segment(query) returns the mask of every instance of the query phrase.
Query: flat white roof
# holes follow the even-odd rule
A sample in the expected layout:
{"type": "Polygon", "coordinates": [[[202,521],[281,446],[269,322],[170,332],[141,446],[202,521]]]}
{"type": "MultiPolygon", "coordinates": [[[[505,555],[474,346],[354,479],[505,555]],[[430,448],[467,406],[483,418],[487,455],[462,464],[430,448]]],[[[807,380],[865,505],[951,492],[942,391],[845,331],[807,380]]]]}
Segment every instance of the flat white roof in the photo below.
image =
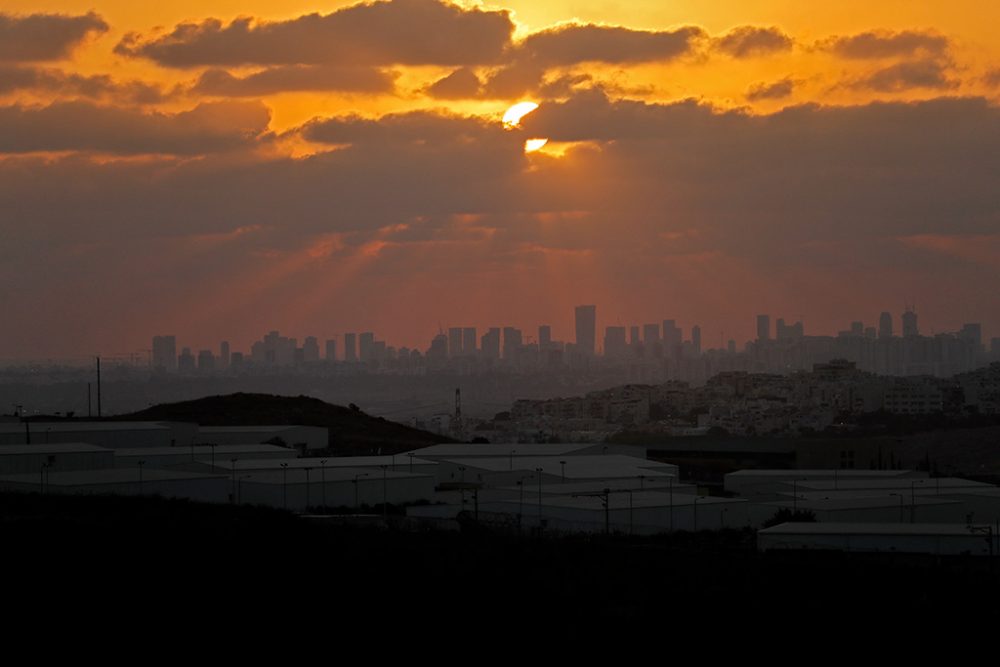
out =
{"type": "MultiPolygon", "coordinates": [[[[410,460],[396,456],[394,467],[390,456],[330,457],[321,458],[317,457],[310,457],[279,459],[278,458],[238,460],[235,465],[228,459],[222,459],[217,452],[214,466],[221,469],[230,470],[235,467],[237,471],[248,470],[266,470],[279,469],[282,463],[287,464],[288,470],[309,468],[317,470],[324,469],[328,471],[339,468],[376,468],[383,465],[388,466],[390,471],[406,472],[410,465],[410,460]]],[[[413,466],[438,466],[438,462],[413,458],[413,466]]],[[[211,460],[202,456],[197,462],[212,465],[211,460]]]]}
{"type": "Polygon", "coordinates": [[[510,456],[512,453],[522,457],[567,455],[577,451],[603,445],[591,443],[592,444],[438,444],[407,452],[419,456],[429,456],[445,458],[486,457],[510,456]]]}
{"type": "Polygon", "coordinates": [[[0,445],[0,456],[23,455],[34,455],[69,453],[86,453],[113,452],[114,450],[107,448],[86,443],[59,443],[55,444],[7,445],[0,445]]]}
{"type": "MultiPolygon", "coordinates": [[[[112,469],[77,471],[55,471],[45,475],[45,484],[56,486],[76,486],[137,483],[139,478],[137,468],[118,468],[112,469]]],[[[197,473],[144,467],[142,471],[142,482],[186,480],[219,479],[227,479],[226,475],[197,473]]],[[[40,473],[0,476],[0,484],[5,482],[36,485],[40,484],[40,473]]]]}
{"type": "MultiPolygon", "coordinates": [[[[896,496],[870,496],[868,497],[840,498],[811,498],[805,499],[767,502],[762,504],[770,506],[788,508],[795,508],[824,511],[832,511],[858,509],[901,508],[900,498],[896,496]]],[[[912,500],[907,494],[902,503],[902,507],[907,510],[911,505],[922,506],[956,504],[963,504],[959,500],[921,496],[917,495],[912,500]]]]}
{"type": "Polygon", "coordinates": [[[915,489],[940,489],[960,487],[984,487],[997,488],[990,484],[959,478],[906,478],[904,479],[841,479],[837,481],[829,480],[808,480],[796,482],[799,488],[820,491],[879,489],[901,489],[909,491],[911,487],[915,489]]]}
{"type": "Polygon", "coordinates": [[[471,461],[467,459],[444,459],[446,463],[490,472],[521,471],[533,472],[538,468],[542,469],[543,474],[561,476],[564,471],[567,479],[633,477],[672,477],[677,469],[676,465],[621,455],[585,455],[562,458],[538,456],[530,457],[487,457],[477,458],[471,461]]]}
{"type": "Polygon", "coordinates": [[[979,530],[970,530],[970,526],[960,523],[929,524],[885,523],[790,522],[757,531],[762,535],[878,535],[915,536],[957,536],[984,535],[989,526],[982,524],[973,524],[972,527],[979,530]]]}
{"type": "Polygon", "coordinates": [[[285,447],[263,444],[248,444],[246,445],[220,445],[213,447],[209,445],[181,446],[168,447],[122,448],[113,450],[116,457],[147,456],[164,456],[177,454],[190,456],[192,449],[197,456],[210,455],[214,448],[216,457],[244,453],[283,453],[290,456],[294,455],[294,450],[285,447]]]}

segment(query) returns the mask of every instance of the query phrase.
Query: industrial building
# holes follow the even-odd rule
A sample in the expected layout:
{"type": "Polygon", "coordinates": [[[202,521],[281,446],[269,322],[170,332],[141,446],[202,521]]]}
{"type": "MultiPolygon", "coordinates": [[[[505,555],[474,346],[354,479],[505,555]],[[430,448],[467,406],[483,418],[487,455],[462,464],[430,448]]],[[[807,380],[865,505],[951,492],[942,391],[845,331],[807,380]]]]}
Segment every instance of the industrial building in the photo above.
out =
{"type": "Polygon", "coordinates": [[[787,523],[761,530],[757,534],[758,549],[762,551],[787,550],[829,550],[868,553],[899,553],[945,555],[981,555],[990,556],[1000,553],[996,526],[988,524],[940,523],[930,524],[870,523],[787,523]]]}

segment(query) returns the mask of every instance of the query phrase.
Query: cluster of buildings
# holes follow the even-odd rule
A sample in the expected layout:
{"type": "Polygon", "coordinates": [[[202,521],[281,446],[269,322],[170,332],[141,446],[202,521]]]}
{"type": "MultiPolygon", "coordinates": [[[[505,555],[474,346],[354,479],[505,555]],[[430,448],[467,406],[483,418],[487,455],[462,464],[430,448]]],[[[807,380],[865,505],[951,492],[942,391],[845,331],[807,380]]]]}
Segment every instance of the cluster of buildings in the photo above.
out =
{"type": "Polygon", "coordinates": [[[732,435],[800,435],[818,432],[834,427],[847,427],[850,419],[877,412],[898,415],[940,415],[957,418],[973,414],[1000,415],[1000,363],[947,378],[931,376],[892,377],[862,371],[855,362],[840,359],[814,365],[812,370],[782,374],[733,371],[720,373],[698,387],[682,381],[625,385],[574,397],[515,401],[509,414],[479,424],[474,431],[491,441],[602,440],[623,429],[655,431],[668,435],[705,435],[714,429],[732,435]]]}
{"type": "Polygon", "coordinates": [[[999,552],[993,527],[1000,518],[1000,488],[980,482],[899,469],[859,470],[844,466],[822,469],[742,470],[726,475],[723,494],[712,495],[680,477],[677,464],[649,459],[643,447],[607,444],[441,444],[391,456],[339,457],[319,454],[327,444],[325,429],[301,426],[207,427],[171,422],[33,422],[0,424],[0,490],[68,494],[158,495],[208,502],[265,505],[306,513],[338,506],[385,513],[389,504],[407,506],[402,526],[447,529],[472,528],[514,534],[616,533],[638,535],[733,528],[758,529],[760,549],[841,549],[983,554],[999,552]],[[785,523],[767,528],[782,514],[800,518],[806,513],[818,523],[785,523]]]}
{"type": "Polygon", "coordinates": [[[972,370],[992,360],[1000,362],[1000,338],[993,338],[987,352],[979,323],[967,323],[958,332],[921,336],[915,311],[908,309],[901,315],[901,335],[896,335],[892,314],[883,312],[874,327],[857,320],[836,335],[806,335],[802,321],[787,323],[779,317],[772,326],[769,314],[756,317],[757,338],[738,348],[735,339],[711,349],[704,345],[701,326],[695,325],[686,333],[671,319],[640,325],[605,327],[602,340],[598,338],[596,305],[582,305],[575,308],[575,340],[567,342],[554,339],[550,325],[541,325],[535,334],[513,327],[491,327],[482,332],[474,327],[453,327],[437,334],[426,349],[394,347],[371,332],[349,333],[322,341],[310,335],[301,342],[274,331],[253,343],[247,353],[232,350],[229,342],[221,342],[218,351],[178,349],[174,335],[156,336],[153,340],[150,363],[157,372],[192,374],[290,369],[339,374],[375,373],[396,374],[452,373],[466,375],[491,372],[532,373],[571,371],[613,371],[633,382],[665,382],[673,379],[701,385],[719,373],[738,371],[757,373],[790,373],[836,357],[854,362],[862,371],[894,376],[927,375],[945,377],[972,370]]]}

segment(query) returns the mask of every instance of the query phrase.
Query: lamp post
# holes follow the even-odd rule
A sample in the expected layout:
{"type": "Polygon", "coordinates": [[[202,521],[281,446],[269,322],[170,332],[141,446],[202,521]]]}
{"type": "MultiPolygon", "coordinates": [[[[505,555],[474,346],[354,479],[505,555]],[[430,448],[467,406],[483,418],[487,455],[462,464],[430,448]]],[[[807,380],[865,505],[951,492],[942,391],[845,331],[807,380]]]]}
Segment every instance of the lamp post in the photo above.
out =
{"type": "Polygon", "coordinates": [[[307,510],[311,505],[310,475],[311,467],[305,467],[306,480],[307,500],[306,506],[307,510]]]}
{"type": "Polygon", "coordinates": [[[354,486],[355,503],[354,504],[356,510],[360,508],[359,499],[359,478],[368,476],[368,473],[359,473],[354,476],[353,482],[354,486]]]}
{"type": "Polygon", "coordinates": [[[561,474],[562,482],[564,485],[566,480],[565,473],[565,467],[566,463],[565,459],[560,461],[561,469],[561,474]]]}
{"type": "Polygon", "coordinates": [[[516,451],[515,449],[511,449],[509,453],[509,470],[512,471],[513,469],[513,456],[516,451]]]}
{"type": "Polygon", "coordinates": [[[323,459],[320,461],[321,465],[321,501],[324,508],[326,507],[325,488],[325,466],[327,462],[327,459],[323,459]]]}
{"type": "Polygon", "coordinates": [[[287,470],[288,464],[284,462],[279,464],[282,470],[283,478],[283,508],[287,510],[287,470]]]}
{"type": "Polygon", "coordinates": [[[237,468],[236,466],[238,459],[237,457],[232,457],[231,460],[232,467],[231,471],[232,475],[232,489],[231,500],[233,504],[237,504],[237,490],[236,488],[237,484],[236,480],[237,476],[237,468]]]}
{"type": "Polygon", "coordinates": [[[143,478],[142,474],[144,463],[145,465],[145,460],[138,460],[137,463],[138,471],[139,491],[139,495],[142,495],[143,491],[143,478]]]}
{"type": "Polygon", "coordinates": [[[633,489],[621,489],[621,491],[629,494],[629,535],[631,536],[633,533],[633,489]]]}
{"type": "Polygon", "coordinates": [[[539,532],[541,531],[542,523],[542,478],[541,474],[544,469],[540,467],[536,467],[535,470],[537,475],[538,481],[538,512],[539,532]]]}
{"type": "Polygon", "coordinates": [[[214,470],[215,464],[215,452],[217,445],[218,444],[210,443],[209,445],[211,453],[211,464],[214,470]]]}
{"type": "Polygon", "coordinates": [[[388,466],[384,465],[378,466],[382,469],[383,475],[383,499],[382,506],[383,522],[387,522],[387,472],[388,466]]]}
{"type": "Polygon", "coordinates": [[[889,496],[895,496],[899,497],[900,503],[900,517],[899,522],[902,523],[904,522],[904,497],[902,493],[890,493],[889,496]]]}
{"type": "Polygon", "coordinates": [[[412,473],[413,471],[413,459],[414,455],[411,451],[411,453],[407,453],[407,455],[409,459],[409,472],[412,473]]]}

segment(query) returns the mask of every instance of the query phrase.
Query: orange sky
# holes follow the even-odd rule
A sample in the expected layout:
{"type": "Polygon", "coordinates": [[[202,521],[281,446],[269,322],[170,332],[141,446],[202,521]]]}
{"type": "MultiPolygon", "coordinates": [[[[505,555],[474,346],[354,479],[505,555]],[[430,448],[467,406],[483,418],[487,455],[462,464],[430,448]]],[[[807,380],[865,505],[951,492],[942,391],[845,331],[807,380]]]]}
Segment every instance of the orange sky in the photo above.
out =
{"type": "Polygon", "coordinates": [[[755,311],[807,318],[807,331],[828,332],[915,300],[936,331],[983,319],[987,334],[1000,336],[1000,305],[987,284],[999,277],[1000,204],[992,188],[1000,79],[999,4],[977,1],[632,0],[438,4],[435,0],[394,0],[346,25],[298,20],[307,13],[329,15],[356,3],[342,2],[51,0],[7,0],[0,12],[16,45],[0,54],[0,234],[11,241],[0,252],[0,278],[17,289],[0,298],[0,306],[21,317],[0,342],[12,357],[73,355],[104,344],[133,349],[154,333],[173,331],[197,348],[230,337],[239,347],[269,328],[329,338],[350,329],[373,328],[397,343],[424,346],[437,325],[554,324],[557,336],[570,339],[573,304],[597,302],[600,326],[676,318],[703,325],[708,339],[750,337],[755,311]],[[84,17],[90,11],[106,26],[60,42],[55,26],[40,33],[68,55],[23,55],[16,43],[28,17],[84,17]],[[520,131],[504,132],[498,118],[520,98],[542,103],[520,131]],[[357,36],[356,52],[316,57],[306,43],[336,45],[357,36]],[[552,139],[538,155],[522,155],[523,140],[537,136],[552,139]],[[219,21],[201,36],[176,31],[179,23],[219,21]],[[502,35],[501,9],[513,20],[513,41],[502,35]],[[452,74],[467,92],[440,92],[452,74]],[[237,17],[252,17],[245,34],[229,25],[237,17]],[[30,303],[51,303],[52,312],[34,312],[30,303]],[[79,330],[71,339],[52,331],[79,330]]]}

